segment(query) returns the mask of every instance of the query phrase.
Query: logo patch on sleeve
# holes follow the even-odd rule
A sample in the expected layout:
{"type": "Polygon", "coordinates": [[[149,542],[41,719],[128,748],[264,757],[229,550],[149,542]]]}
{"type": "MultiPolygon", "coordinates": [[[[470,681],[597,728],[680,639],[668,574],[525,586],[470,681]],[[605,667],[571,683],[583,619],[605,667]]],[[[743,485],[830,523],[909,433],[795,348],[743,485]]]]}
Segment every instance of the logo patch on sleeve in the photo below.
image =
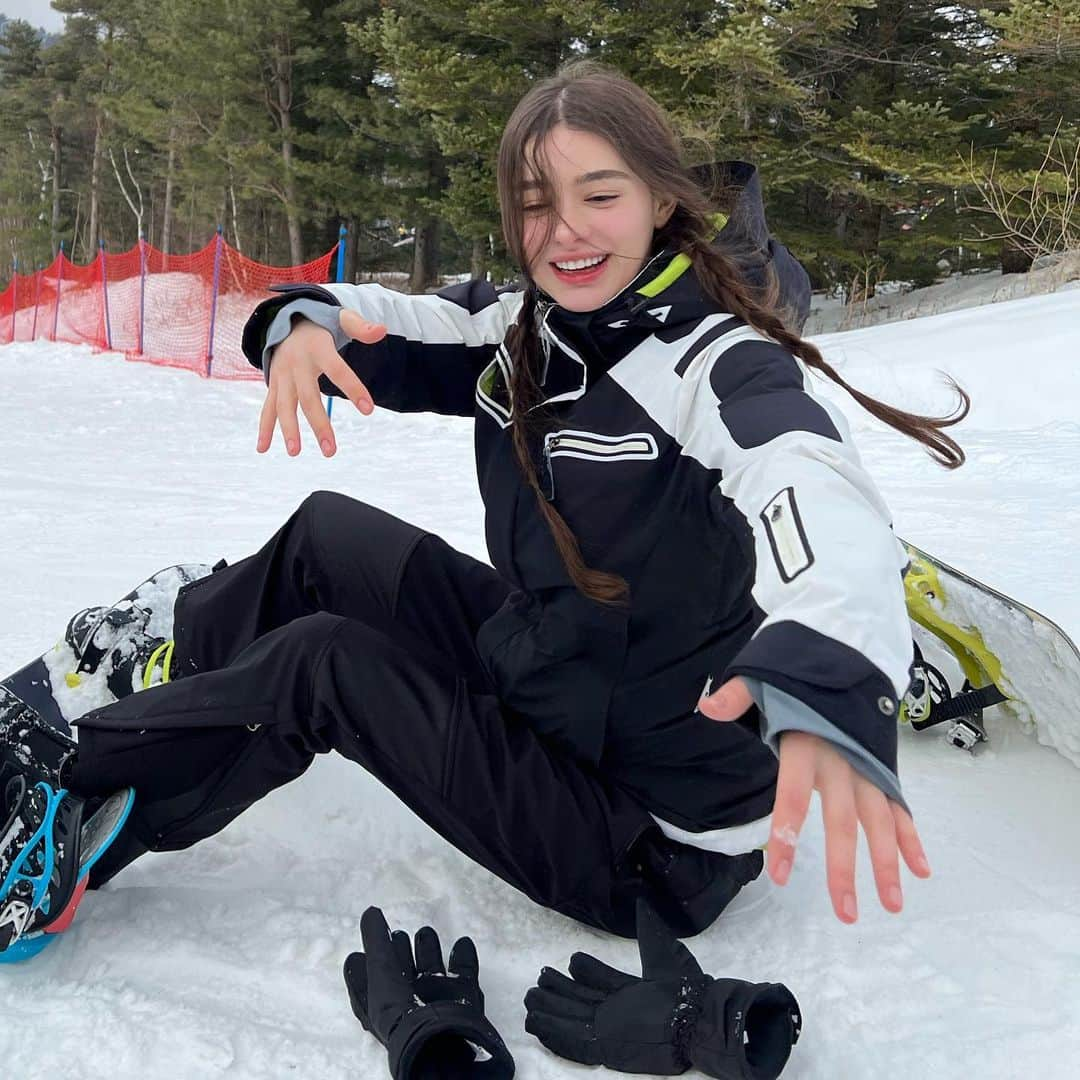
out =
{"type": "Polygon", "coordinates": [[[793,487],[787,487],[773,497],[762,512],[760,518],[764,524],[778,571],[784,582],[790,582],[813,564],[814,558],[799,514],[793,487]]]}

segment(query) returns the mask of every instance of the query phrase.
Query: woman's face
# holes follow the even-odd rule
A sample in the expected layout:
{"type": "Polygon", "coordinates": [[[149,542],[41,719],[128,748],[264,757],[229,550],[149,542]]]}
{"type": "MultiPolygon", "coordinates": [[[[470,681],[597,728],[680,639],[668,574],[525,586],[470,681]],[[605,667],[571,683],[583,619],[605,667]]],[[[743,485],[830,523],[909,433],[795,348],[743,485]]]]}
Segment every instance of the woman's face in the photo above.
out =
{"type": "Polygon", "coordinates": [[[533,176],[526,166],[522,199],[524,218],[524,246],[529,273],[538,286],[564,308],[573,311],[590,311],[601,307],[626,287],[637,275],[649,253],[655,229],[665,223],[674,208],[674,203],[661,204],[606,139],[591,133],[574,130],[561,123],[553,128],[544,141],[545,159],[556,205],[543,204],[533,176]],[[554,227],[545,244],[545,232],[553,215],[554,227]],[[569,267],[583,262],[594,265],[576,270],[569,267]]]}

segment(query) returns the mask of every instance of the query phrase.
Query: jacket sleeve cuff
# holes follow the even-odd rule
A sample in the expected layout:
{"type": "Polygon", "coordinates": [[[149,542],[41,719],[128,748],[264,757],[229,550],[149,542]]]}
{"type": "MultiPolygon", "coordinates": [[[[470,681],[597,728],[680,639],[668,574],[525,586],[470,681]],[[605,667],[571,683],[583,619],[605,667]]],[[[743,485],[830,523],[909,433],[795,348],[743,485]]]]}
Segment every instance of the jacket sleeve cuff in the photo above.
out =
{"type": "Polygon", "coordinates": [[[780,735],[786,731],[801,731],[826,739],[835,747],[854,769],[876,786],[883,794],[911,812],[902,793],[898,776],[847,734],[800,700],[757,679],[745,677],[745,681],[761,715],[760,737],[778,757],[780,735]]]}
{"type": "MultiPolygon", "coordinates": [[[[259,303],[248,319],[242,332],[242,350],[251,365],[263,371],[268,383],[269,377],[269,357],[271,349],[286,337],[291,327],[291,318],[287,316],[282,323],[279,316],[296,301],[305,300],[317,304],[323,309],[341,307],[340,303],[329,290],[317,285],[305,284],[271,286],[271,291],[280,294],[259,303]],[[272,329],[278,333],[277,339],[271,343],[269,339],[272,329]]],[[[303,315],[325,326],[324,322],[304,312],[298,312],[303,315]]],[[[335,344],[340,347],[335,333],[335,344]]]]}
{"type": "Polygon", "coordinates": [[[897,724],[899,701],[892,680],[860,651],[795,621],[780,621],[763,626],[739,652],[723,674],[724,681],[736,675],[756,679],[800,702],[881,766],[888,772],[897,775],[897,724]]]}
{"type": "Polygon", "coordinates": [[[278,309],[267,329],[262,352],[262,369],[268,385],[272,350],[290,334],[295,319],[304,318],[329,331],[333,337],[335,348],[340,352],[350,339],[340,327],[338,306],[311,299],[299,299],[287,303],[278,309]]]}

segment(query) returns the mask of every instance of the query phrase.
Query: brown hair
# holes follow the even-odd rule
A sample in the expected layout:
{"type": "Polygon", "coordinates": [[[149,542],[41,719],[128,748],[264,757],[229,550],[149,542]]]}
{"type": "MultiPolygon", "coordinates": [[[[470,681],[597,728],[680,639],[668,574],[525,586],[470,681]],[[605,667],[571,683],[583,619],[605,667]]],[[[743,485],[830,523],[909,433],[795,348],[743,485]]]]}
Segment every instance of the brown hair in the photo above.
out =
{"type": "MultiPolygon", "coordinates": [[[[950,416],[937,418],[908,413],[881,402],[848,385],[813,346],[786,326],[786,313],[777,309],[778,281],[765,253],[751,244],[717,243],[714,214],[732,192],[719,189],[707,191],[683,161],[683,148],[659,104],[640,87],[616,71],[592,60],[577,60],[532,88],[515,107],[500,140],[497,174],[502,224],[507,248],[524,273],[527,284],[519,317],[507,335],[506,346],[512,362],[510,381],[513,444],[521,469],[536,497],[571,579],[583,594],[601,603],[624,603],[629,589],[620,576],[587,567],[575,535],[541,490],[529,448],[528,433],[550,419],[533,407],[543,398],[536,378],[542,367],[537,321],[538,289],[528,274],[521,197],[526,165],[539,184],[541,201],[555,205],[542,155],[545,136],[560,122],[575,130],[593,133],[606,139],[657,198],[677,204],[667,222],[654,233],[654,252],[664,245],[689,255],[702,289],[718,303],[845,388],[869,413],[925,445],[934,459],[947,468],[958,468],[965,460],[963,450],[943,429],[960,422],[967,414],[971,398],[950,379],[962,402],[950,416]],[[752,286],[754,269],[766,283],[752,286]]],[[[548,240],[555,225],[554,213],[548,218],[548,240]]]]}

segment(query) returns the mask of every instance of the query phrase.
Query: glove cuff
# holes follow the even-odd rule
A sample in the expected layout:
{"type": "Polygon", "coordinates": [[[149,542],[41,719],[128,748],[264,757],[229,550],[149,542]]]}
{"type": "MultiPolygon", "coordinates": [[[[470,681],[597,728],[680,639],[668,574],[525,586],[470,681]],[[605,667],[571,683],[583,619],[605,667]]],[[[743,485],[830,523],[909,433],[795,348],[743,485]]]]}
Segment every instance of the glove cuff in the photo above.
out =
{"type": "Polygon", "coordinates": [[[439,1002],[419,1007],[403,1016],[390,1033],[387,1046],[391,1074],[395,1080],[423,1080],[429,1076],[449,1076],[448,1065],[451,1059],[461,1080],[511,1080],[515,1070],[513,1059],[493,1025],[472,1006],[455,1002],[439,1002]],[[428,1045],[435,1039],[439,1040],[438,1054],[428,1045]]]}
{"type": "Polygon", "coordinates": [[[705,989],[698,1019],[690,1033],[688,1049],[690,1063],[703,1072],[721,1080],[776,1080],[786,1063],[801,1031],[801,1014],[795,997],[784,984],[756,984],[734,979],[715,979],[705,989]]]}

